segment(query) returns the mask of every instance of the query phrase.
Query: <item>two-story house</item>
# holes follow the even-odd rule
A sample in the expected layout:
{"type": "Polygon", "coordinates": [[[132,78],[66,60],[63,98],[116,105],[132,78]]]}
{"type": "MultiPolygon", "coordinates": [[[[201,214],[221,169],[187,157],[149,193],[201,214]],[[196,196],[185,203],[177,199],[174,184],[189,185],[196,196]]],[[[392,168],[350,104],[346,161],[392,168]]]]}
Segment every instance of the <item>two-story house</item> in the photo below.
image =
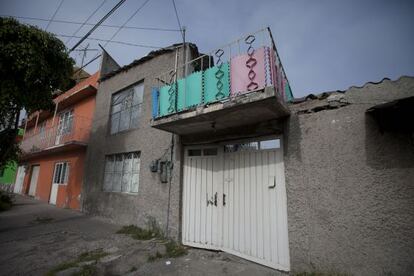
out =
{"type": "Polygon", "coordinates": [[[114,68],[102,74],[87,153],[83,195],[83,210],[91,214],[103,216],[121,224],[133,224],[143,227],[156,224],[166,235],[189,246],[224,251],[276,269],[286,271],[354,275],[409,275],[413,270],[414,242],[413,231],[414,205],[413,184],[414,174],[413,125],[408,118],[413,118],[414,78],[406,77],[393,81],[387,79],[342,91],[335,91],[294,99],[270,30],[264,29],[236,40],[204,55],[192,44],[170,46],[150,53],[126,66],[119,67],[110,59],[102,62],[102,68],[114,68]]]}
{"type": "Polygon", "coordinates": [[[95,101],[100,73],[99,71],[76,84],[73,88],[60,94],[54,98],[55,107],[54,112],[48,111],[38,111],[28,116],[23,125],[25,132],[20,147],[22,152],[15,184],[15,191],[32,196],[40,200],[60,207],[76,209],[80,209],[81,203],[81,189],[83,181],[84,161],[88,144],[91,125],[95,107],[95,101]]]}

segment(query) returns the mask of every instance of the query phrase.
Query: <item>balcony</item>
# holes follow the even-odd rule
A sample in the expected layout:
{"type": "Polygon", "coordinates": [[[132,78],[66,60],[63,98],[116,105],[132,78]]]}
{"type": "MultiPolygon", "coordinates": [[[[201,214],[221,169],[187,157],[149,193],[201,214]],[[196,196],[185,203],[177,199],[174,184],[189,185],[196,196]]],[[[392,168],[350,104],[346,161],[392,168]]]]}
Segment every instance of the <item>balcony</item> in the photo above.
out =
{"type": "Polygon", "coordinates": [[[39,128],[33,135],[28,135],[24,137],[20,145],[20,148],[22,152],[22,160],[36,156],[57,152],[64,151],[86,146],[88,142],[92,120],[90,119],[78,116],[73,116],[63,120],[58,118],[54,119],[57,121],[56,125],[48,128],[42,129],[39,128]]]}
{"type": "Polygon", "coordinates": [[[154,81],[157,85],[153,90],[153,116],[152,127],[185,136],[201,135],[211,133],[223,133],[227,130],[233,130],[245,126],[252,126],[266,121],[275,120],[289,116],[290,112],[286,103],[293,98],[290,86],[275,46],[270,30],[267,28],[241,38],[209,53],[190,61],[156,77],[154,81]]]}

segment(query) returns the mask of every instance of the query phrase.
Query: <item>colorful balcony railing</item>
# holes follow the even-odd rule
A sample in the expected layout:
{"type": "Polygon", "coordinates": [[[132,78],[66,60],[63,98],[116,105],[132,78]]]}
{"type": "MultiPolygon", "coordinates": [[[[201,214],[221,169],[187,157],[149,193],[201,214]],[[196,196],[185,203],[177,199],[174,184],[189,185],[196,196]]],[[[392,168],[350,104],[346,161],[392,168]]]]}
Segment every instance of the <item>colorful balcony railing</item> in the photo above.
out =
{"type": "Polygon", "coordinates": [[[176,113],[192,109],[197,106],[206,105],[220,101],[224,101],[248,93],[262,90],[266,87],[274,87],[281,100],[286,102],[293,98],[289,83],[285,74],[269,29],[264,29],[227,45],[206,55],[201,56],[156,78],[160,83],[164,84],[153,88],[152,98],[153,108],[153,119],[164,117],[176,113]],[[203,62],[207,56],[209,63],[203,67],[203,62]],[[187,75],[183,73],[189,69],[193,70],[191,74],[187,75]],[[262,36],[262,43],[257,43],[257,38],[262,36]],[[178,78],[179,71],[184,77],[178,78]],[[216,64],[212,66],[213,58],[216,64]],[[235,47],[239,51],[234,51],[235,47]],[[254,47],[259,44],[257,48],[254,47]]]}
{"type": "Polygon", "coordinates": [[[90,129],[91,125],[91,120],[86,118],[74,116],[70,121],[66,121],[65,124],[57,123],[56,125],[37,132],[32,135],[25,136],[20,145],[20,149],[22,150],[23,154],[29,154],[72,143],[86,144],[89,138],[90,129]]]}

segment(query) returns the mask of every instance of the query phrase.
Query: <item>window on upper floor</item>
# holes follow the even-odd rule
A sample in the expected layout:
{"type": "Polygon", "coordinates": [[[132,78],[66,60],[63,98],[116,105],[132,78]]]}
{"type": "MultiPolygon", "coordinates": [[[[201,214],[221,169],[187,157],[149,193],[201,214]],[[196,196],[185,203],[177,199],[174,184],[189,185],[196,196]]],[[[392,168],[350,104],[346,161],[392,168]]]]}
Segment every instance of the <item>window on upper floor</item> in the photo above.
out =
{"type": "Polygon", "coordinates": [[[40,139],[44,139],[45,138],[46,130],[46,121],[44,121],[38,124],[38,131],[40,138],[40,139]]]}
{"type": "Polygon", "coordinates": [[[138,127],[139,120],[141,112],[143,99],[144,90],[144,86],[143,81],[137,84],[113,95],[111,101],[110,128],[110,133],[113,134],[130,129],[133,129],[138,127]]]}
{"type": "Polygon", "coordinates": [[[69,110],[67,111],[61,112],[59,115],[58,127],[58,131],[59,135],[63,135],[71,133],[72,129],[73,121],[73,110],[69,110]]]}

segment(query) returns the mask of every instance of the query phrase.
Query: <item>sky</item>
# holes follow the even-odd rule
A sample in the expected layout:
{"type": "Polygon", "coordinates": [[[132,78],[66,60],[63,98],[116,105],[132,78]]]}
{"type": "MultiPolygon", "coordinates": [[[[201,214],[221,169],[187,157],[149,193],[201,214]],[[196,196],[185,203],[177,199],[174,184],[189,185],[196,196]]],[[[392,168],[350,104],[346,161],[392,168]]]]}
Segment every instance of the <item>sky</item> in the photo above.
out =
{"type": "MultiPolygon", "coordinates": [[[[268,26],[271,28],[281,60],[295,97],[301,97],[311,93],[319,93],[336,90],[344,90],[354,85],[361,86],[370,81],[377,82],[386,77],[394,80],[403,75],[414,76],[414,1],[345,0],[255,0],[175,0],[180,22],[187,29],[186,36],[187,40],[196,44],[201,52],[208,52],[241,36],[268,26]]],[[[0,15],[16,16],[49,19],[61,20],[83,22],[103,3],[99,10],[90,19],[87,23],[96,23],[120,0],[64,0],[60,6],[61,0],[0,0],[0,15]]],[[[125,26],[178,29],[178,25],[171,0],[150,0],[125,26]]],[[[112,40],[158,47],[164,47],[182,41],[180,33],[175,31],[154,31],[130,29],[122,29],[112,40]]],[[[143,56],[153,49],[112,43],[104,46],[120,65],[128,64],[134,60],[143,56]]],[[[121,26],[146,0],[128,0],[103,23],[121,26]]],[[[52,22],[48,26],[47,31],[57,34],[72,35],[80,25],[52,22]]],[[[109,40],[118,28],[100,27],[89,37],[109,40]]],[[[19,21],[45,29],[49,22],[29,19],[19,19],[19,21]]],[[[99,49],[97,41],[87,40],[79,47],[84,48],[89,43],[89,49],[99,49]]],[[[80,38],[61,38],[68,48],[72,47],[80,38]]],[[[91,74],[99,68],[99,61],[95,61],[85,68],[91,74]]],[[[80,66],[82,58],[81,52],[77,51],[70,54],[80,66]]],[[[85,25],[76,35],[81,36],[88,32],[92,26],[85,25]]],[[[94,57],[98,51],[88,51],[85,62],[94,57]]]]}

